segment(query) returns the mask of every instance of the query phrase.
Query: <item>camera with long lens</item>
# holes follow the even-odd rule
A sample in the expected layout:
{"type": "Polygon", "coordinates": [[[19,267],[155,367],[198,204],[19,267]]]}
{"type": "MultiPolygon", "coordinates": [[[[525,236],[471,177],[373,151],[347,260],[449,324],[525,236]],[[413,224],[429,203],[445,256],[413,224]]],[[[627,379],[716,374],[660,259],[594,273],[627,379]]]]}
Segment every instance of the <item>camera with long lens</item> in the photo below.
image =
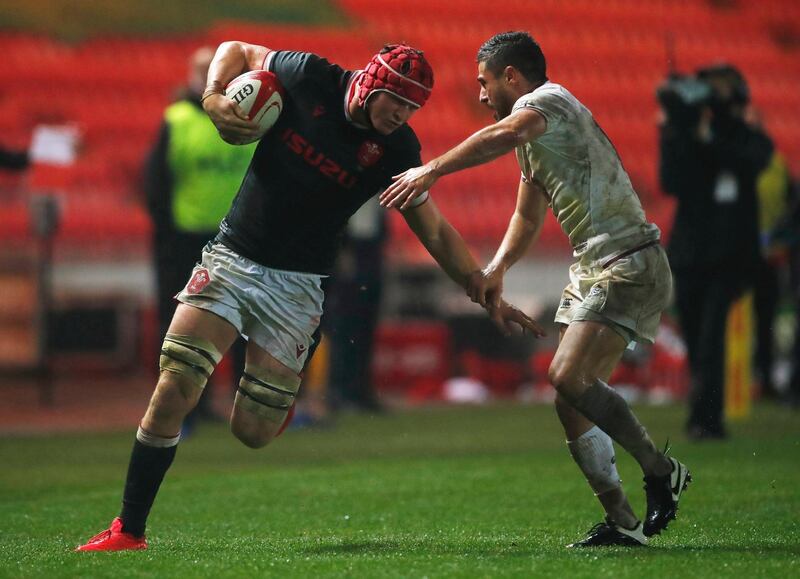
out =
{"type": "Polygon", "coordinates": [[[666,115],[668,123],[676,127],[693,128],[699,124],[703,108],[709,106],[713,99],[713,90],[710,84],[704,80],[693,76],[672,74],[659,86],[656,92],[656,96],[666,115]]]}
{"type": "Polygon", "coordinates": [[[658,100],[666,114],[668,123],[675,127],[696,128],[700,120],[703,109],[707,107],[712,112],[712,117],[721,122],[731,119],[749,103],[750,95],[747,83],[741,72],[735,66],[725,63],[699,68],[695,75],[687,75],[671,74],[658,88],[656,93],[658,100]]]}

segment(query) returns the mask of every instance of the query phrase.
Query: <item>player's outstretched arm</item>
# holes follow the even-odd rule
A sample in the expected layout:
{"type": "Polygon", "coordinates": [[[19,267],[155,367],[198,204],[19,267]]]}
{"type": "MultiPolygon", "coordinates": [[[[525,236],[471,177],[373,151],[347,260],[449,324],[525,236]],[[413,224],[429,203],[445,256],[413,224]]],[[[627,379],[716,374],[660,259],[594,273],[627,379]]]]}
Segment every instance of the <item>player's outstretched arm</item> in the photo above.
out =
{"type": "Polygon", "coordinates": [[[380,196],[381,205],[388,207],[408,208],[413,199],[431,188],[436,181],[442,176],[491,161],[540,136],[546,129],[546,119],[534,109],[520,109],[502,120],[475,133],[446,153],[422,166],[413,168],[393,177],[394,181],[380,196]]]}
{"type": "MultiPolygon", "coordinates": [[[[424,203],[402,212],[406,222],[428,251],[450,278],[466,290],[473,278],[481,276],[480,268],[460,235],[439,211],[432,199],[428,198],[424,203]]],[[[525,332],[530,332],[539,337],[544,335],[542,328],[533,320],[513,306],[501,301],[499,306],[488,309],[491,318],[501,332],[509,334],[514,323],[525,332]]]]}
{"type": "Polygon", "coordinates": [[[530,333],[539,338],[546,335],[541,326],[529,316],[514,306],[502,300],[497,306],[488,306],[487,312],[494,323],[504,335],[510,335],[514,333],[514,325],[518,326],[521,330],[523,334],[530,333]]]}
{"type": "Polygon", "coordinates": [[[220,45],[209,67],[206,87],[202,99],[203,108],[217,128],[221,137],[228,143],[235,144],[251,142],[259,136],[259,125],[253,121],[248,120],[247,116],[236,103],[224,96],[224,88],[234,78],[247,71],[261,69],[269,49],[263,46],[234,41],[228,41],[220,45]]]}
{"type": "Polygon", "coordinates": [[[538,237],[540,233],[548,205],[545,191],[537,184],[520,180],[515,211],[511,218],[503,240],[493,259],[482,271],[480,276],[471,276],[467,292],[472,301],[484,306],[490,305],[496,308],[500,306],[503,278],[508,269],[521,258],[538,237]]]}

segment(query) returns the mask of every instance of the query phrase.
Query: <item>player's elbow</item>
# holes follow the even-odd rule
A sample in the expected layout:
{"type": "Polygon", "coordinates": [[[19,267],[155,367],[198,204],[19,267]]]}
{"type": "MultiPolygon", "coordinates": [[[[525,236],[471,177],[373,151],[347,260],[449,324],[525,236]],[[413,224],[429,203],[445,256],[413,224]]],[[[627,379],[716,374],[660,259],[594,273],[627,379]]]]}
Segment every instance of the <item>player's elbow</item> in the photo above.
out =
{"type": "Polygon", "coordinates": [[[223,41],[219,46],[217,52],[219,54],[224,54],[239,53],[243,55],[245,51],[244,43],[240,41],[223,41]]]}
{"type": "Polygon", "coordinates": [[[216,54],[216,58],[223,58],[228,59],[234,62],[241,62],[241,70],[245,71],[259,69],[263,63],[263,59],[268,50],[263,46],[251,44],[246,42],[233,40],[223,42],[219,47],[216,54]]]}

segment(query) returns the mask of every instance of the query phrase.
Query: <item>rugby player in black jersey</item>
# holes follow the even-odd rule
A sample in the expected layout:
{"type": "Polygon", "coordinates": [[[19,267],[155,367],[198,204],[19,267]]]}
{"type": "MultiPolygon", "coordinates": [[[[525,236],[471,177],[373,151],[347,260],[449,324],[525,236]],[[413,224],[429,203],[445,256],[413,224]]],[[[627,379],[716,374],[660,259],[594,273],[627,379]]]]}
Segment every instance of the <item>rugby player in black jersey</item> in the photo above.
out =
{"type": "MultiPolygon", "coordinates": [[[[426,102],[433,85],[433,71],[421,52],[405,45],[389,45],[375,55],[363,71],[347,71],[311,53],[272,50],[240,42],[221,44],[210,67],[203,105],[224,140],[231,143],[251,142],[259,130],[223,92],[224,85],[243,72],[262,68],[275,73],[286,92],[284,108],[275,126],[262,137],[238,193],[216,239],[209,243],[184,290],[176,296],[180,302],[162,347],[159,381],[136,436],[124,491],[122,511],[109,528],[76,549],[82,552],[146,549],[145,523],[161,482],[174,457],[184,416],[194,407],[214,367],[240,333],[248,338],[246,365],[231,414],[231,430],[247,447],[262,448],[279,433],[295,400],[303,367],[311,352],[322,312],[322,279],[332,271],[340,234],[358,207],[391,184],[391,177],[421,163],[419,142],[406,121],[426,102]]],[[[461,237],[445,219],[426,192],[402,212],[405,220],[445,272],[465,289],[480,270],[461,237]]],[[[514,323],[539,336],[542,328],[520,311],[504,302],[488,309],[493,321],[506,333],[514,323]]]]}

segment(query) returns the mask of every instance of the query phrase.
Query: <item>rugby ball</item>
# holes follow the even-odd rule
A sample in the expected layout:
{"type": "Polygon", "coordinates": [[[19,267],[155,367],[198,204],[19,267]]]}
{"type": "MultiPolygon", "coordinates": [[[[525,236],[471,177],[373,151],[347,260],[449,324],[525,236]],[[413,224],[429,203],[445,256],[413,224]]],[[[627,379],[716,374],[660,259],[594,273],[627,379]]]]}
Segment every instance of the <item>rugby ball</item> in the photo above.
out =
{"type": "Polygon", "coordinates": [[[279,117],[283,107],[285,93],[277,78],[273,73],[263,70],[253,70],[245,73],[233,79],[225,88],[225,96],[236,102],[250,120],[254,121],[260,126],[260,134],[251,143],[261,138],[275,123],[279,117]]]}

